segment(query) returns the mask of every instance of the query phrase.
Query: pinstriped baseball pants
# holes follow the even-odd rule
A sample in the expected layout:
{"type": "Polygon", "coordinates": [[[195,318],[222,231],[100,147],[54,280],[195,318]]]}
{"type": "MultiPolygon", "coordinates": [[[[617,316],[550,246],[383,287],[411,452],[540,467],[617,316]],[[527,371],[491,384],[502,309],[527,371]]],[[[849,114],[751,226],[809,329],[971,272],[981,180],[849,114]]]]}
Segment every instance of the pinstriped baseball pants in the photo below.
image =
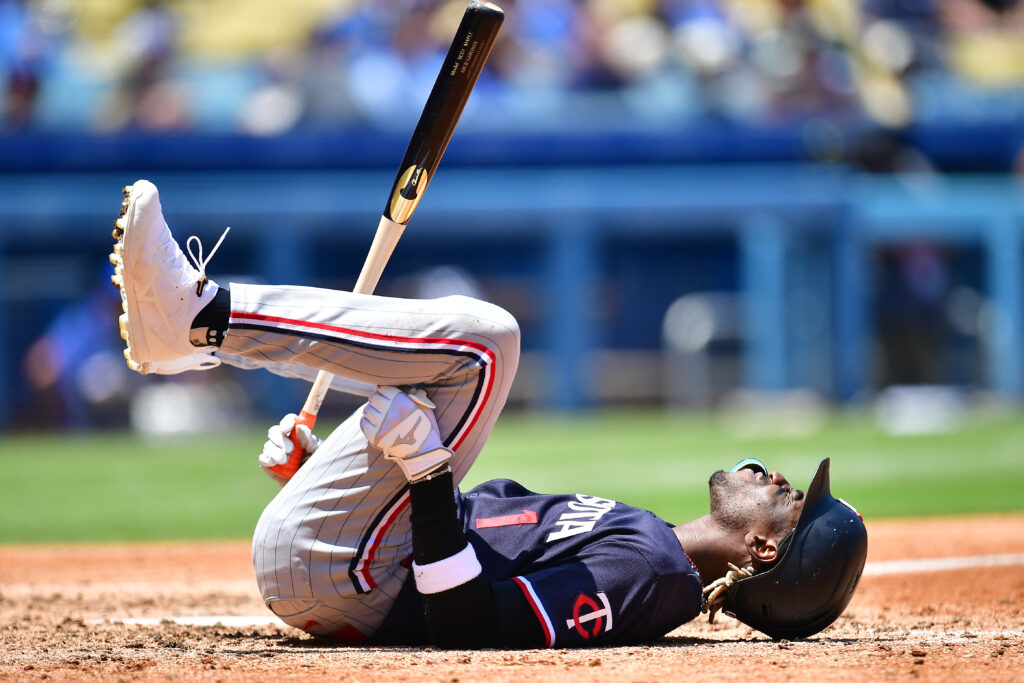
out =
{"type": "MultiPolygon", "coordinates": [[[[505,402],[519,359],[519,329],[512,315],[491,304],[460,296],[429,300],[405,300],[302,287],[272,287],[231,284],[231,322],[220,350],[266,365],[294,362],[372,385],[423,386],[433,403],[443,442],[455,452],[452,464],[456,483],[463,478],[481,450],[505,402]]],[[[264,510],[253,536],[253,563],[258,586],[268,607],[287,623],[312,633],[356,642],[373,634],[383,621],[410,570],[402,563],[412,555],[407,483],[399,469],[368,444],[359,427],[360,410],[338,426],[264,510]]]]}

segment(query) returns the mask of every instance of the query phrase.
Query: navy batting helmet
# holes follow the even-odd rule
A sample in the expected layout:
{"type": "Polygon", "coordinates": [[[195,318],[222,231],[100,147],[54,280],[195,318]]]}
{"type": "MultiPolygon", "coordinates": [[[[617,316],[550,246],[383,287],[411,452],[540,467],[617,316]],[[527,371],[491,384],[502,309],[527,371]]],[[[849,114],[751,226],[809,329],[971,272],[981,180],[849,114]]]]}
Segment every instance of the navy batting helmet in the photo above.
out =
{"type": "MultiPolygon", "coordinates": [[[[821,462],[805,496],[803,508],[794,530],[781,545],[781,558],[765,571],[735,582],[727,591],[723,611],[744,623],[776,639],[801,639],[817,633],[835,621],[849,604],[864,567],[867,550],[867,532],[862,519],[853,507],[830,494],[829,458],[821,462]]],[[[736,466],[754,467],[749,460],[736,466]]]]}

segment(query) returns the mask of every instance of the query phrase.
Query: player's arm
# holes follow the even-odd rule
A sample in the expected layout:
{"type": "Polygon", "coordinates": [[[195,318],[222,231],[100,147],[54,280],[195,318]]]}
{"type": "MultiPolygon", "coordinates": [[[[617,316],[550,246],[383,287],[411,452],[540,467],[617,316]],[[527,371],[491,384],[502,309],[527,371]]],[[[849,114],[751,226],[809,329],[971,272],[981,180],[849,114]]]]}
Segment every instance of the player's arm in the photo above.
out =
{"type": "Polygon", "coordinates": [[[406,394],[393,387],[380,387],[371,396],[365,409],[361,426],[369,441],[400,467],[410,483],[410,501],[415,583],[422,599],[431,639],[436,646],[450,648],[515,647],[539,647],[543,645],[543,635],[525,598],[511,581],[490,584],[482,575],[482,568],[473,547],[464,534],[456,506],[452,471],[446,463],[452,453],[442,445],[431,405],[425,396],[406,394]]]}
{"type": "Polygon", "coordinates": [[[572,556],[504,581],[489,584],[482,575],[473,546],[465,540],[454,500],[451,473],[447,468],[431,478],[410,486],[415,574],[432,640],[441,647],[582,647],[596,645],[625,645],[651,641],[699,614],[701,586],[695,571],[662,572],[654,567],[641,549],[618,537],[589,542],[572,556]]]}
{"type": "Polygon", "coordinates": [[[543,647],[543,634],[526,599],[511,580],[491,584],[485,579],[473,546],[468,542],[457,514],[451,468],[445,466],[431,476],[410,485],[411,520],[414,560],[413,567],[415,582],[421,596],[432,642],[437,646],[450,648],[515,647],[543,647]]]}

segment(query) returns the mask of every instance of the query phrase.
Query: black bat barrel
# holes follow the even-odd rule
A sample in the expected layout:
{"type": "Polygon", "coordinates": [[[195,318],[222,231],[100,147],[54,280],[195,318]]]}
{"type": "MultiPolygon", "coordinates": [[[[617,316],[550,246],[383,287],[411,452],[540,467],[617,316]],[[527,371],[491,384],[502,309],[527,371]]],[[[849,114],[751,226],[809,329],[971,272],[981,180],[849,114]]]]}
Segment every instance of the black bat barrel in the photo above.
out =
{"type": "Polygon", "coordinates": [[[384,216],[399,224],[406,224],[414,212],[444,153],[467,101],[496,39],[504,18],[504,12],[493,4],[474,0],[467,8],[410,141],[384,211],[384,216]]]}

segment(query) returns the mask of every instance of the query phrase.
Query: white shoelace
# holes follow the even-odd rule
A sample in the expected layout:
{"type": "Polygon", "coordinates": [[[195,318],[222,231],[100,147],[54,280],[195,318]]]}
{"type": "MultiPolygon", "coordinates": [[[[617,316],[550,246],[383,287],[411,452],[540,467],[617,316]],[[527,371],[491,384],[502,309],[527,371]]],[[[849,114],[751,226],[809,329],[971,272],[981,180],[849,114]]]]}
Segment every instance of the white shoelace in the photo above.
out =
{"type": "Polygon", "coordinates": [[[210,262],[230,230],[230,225],[224,231],[207,257],[203,260],[203,248],[201,240],[195,234],[189,237],[186,244],[188,254],[200,276],[197,288],[197,295],[200,295],[204,286],[208,279],[205,272],[206,265],[210,262]],[[198,257],[193,251],[193,239],[198,246],[198,257]]]}

